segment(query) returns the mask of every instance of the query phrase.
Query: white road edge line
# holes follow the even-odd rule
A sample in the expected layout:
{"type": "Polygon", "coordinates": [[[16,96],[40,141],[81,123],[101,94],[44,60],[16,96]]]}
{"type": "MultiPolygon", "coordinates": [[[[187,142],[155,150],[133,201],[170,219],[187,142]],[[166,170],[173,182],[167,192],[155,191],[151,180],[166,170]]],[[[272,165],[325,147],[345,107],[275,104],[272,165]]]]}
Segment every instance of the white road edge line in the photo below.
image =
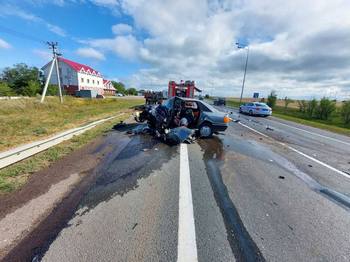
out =
{"type": "MultiPolygon", "coordinates": [[[[321,161],[302,152],[284,143],[276,141],[281,145],[284,146],[297,153],[319,164],[341,175],[347,178],[350,178],[350,175],[329,165],[328,164],[321,161]]],[[[268,138],[272,138],[246,125],[239,122],[239,124],[245,127],[258,134],[268,138]]]]}
{"type": "Polygon", "coordinates": [[[282,123],[278,121],[273,121],[281,125],[283,125],[297,130],[302,131],[304,132],[312,135],[317,136],[331,140],[333,140],[333,141],[347,145],[350,145],[350,143],[334,138],[323,135],[313,132],[305,130],[304,130],[300,128],[285,124],[286,123],[282,123]]]}
{"type": "Polygon", "coordinates": [[[180,144],[180,167],[179,190],[179,206],[178,241],[178,251],[177,262],[187,262],[198,261],[197,254],[197,250],[195,228],[193,208],[191,188],[190,172],[189,165],[187,144],[180,144]]]}

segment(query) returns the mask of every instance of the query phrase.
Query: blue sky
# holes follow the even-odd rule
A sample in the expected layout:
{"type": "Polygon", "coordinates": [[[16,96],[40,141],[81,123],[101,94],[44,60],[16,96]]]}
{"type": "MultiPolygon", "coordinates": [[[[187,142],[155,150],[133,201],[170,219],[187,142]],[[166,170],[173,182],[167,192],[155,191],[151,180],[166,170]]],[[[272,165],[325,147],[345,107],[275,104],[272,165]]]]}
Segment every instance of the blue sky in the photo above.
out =
{"type": "Polygon", "coordinates": [[[255,91],[265,96],[272,90],[276,90],[279,97],[304,98],[318,98],[324,96],[340,99],[350,99],[350,0],[317,0],[313,1],[297,0],[290,1],[274,0],[23,0],[0,0],[0,69],[21,62],[40,67],[48,61],[50,54],[44,41],[57,41],[64,57],[90,66],[100,71],[106,78],[123,81],[127,86],[159,90],[165,89],[169,80],[195,80],[198,87],[213,95],[232,96],[239,96],[243,74],[245,51],[237,49],[235,43],[239,41],[249,45],[250,53],[246,83],[245,96],[251,96],[255,91]],[[15,37],[18,32],[25,37],[15,37]]]}
{"type": "Polygon", "coordinates": [[[16,63],[23,62],[33,66],[41,67],[48,61],[49,55],[44,41],[58,41],[60,50],[66,58],[82,63],[90,65],[100,71],[104,76],[115,79],[118,78],[123,78],[148,66],[138,61],[132,61],[119,57],[115,57],[103,60],[78,54],[76,51],[84,46],[78,41],[82,40],[113,37],[112,26],[120,23],[132,25],[132,19],[126,15],[115,15],[112,10],[94,4],[90,2],[83,3],[68,2],[61,5],[54,2],[25,1],[0,1],[4,5],[5,11],[0,11],[0,26],[0,38],[5,40],[12,47],[8,49],[0,49],[0,68],[12,65],[16,63]],[[54,26],[57,30],[50,28],[47,24],[54,26]],[[9,34],[7,29],[12,29],[9,34]]]}

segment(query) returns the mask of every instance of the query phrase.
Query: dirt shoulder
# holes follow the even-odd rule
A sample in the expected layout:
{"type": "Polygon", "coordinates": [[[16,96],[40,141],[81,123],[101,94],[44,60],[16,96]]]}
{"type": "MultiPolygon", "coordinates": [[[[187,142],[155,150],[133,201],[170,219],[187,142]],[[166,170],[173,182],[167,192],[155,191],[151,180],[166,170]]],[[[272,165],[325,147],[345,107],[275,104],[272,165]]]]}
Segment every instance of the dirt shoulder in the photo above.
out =
{"type": "Polygon", "coordinates": [[[96,168],[101,161],[111,150],[110,146],[111,142],[108,132],[82,147],[63,157],[49,166],[31,175],[28,179],[27,183],[15,192],[0,195],[0,260],[9,261],[17,261],[16,254],[30,253],[30,256],[37,251],[26,248],[30,242],[31,247],[35,243],[39,246],[43,246],[44,240],[41,236],[46,236],[53,233],[57,230],[59,223],[64,223],[72,214],[80,199],[89,188],[99,174],[96,168]]]}

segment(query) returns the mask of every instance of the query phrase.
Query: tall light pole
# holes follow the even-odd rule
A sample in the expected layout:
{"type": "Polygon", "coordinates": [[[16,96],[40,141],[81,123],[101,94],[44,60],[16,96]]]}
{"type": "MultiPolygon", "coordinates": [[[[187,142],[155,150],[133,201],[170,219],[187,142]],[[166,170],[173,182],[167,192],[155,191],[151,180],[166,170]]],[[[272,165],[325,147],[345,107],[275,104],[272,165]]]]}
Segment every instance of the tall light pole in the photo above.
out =
{"type": "Polygon", "coordinates": [[[242,83],[241,95],[240,96],[239,105],[241,105],[241,104],[244,88],[246,75],[248,63],[249,53],[249,46],[245,45],[242,45],[238,42],[236,42],[236,45],[238,49],[245,49],[247,50],[245,66],[244,75],[242,83]]]}

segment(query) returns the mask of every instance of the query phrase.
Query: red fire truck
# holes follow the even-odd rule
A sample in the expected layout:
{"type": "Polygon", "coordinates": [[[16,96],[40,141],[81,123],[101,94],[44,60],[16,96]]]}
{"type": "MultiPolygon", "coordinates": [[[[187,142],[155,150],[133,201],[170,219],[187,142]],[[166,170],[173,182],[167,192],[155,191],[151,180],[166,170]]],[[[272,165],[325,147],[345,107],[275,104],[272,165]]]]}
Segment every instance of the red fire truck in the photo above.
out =
{"type": "Polygon", "coordinates": [[[175,97],[173,96],[183,97],[194,98],[194,95],[195,91],[200,92],[202,91],[196,87],[194,81],[190,81],[190,80],[185,81],[181,80],[180,83],[176,83],[175,81],[169,81],[168,88],[168,98],[175,97]]]}

